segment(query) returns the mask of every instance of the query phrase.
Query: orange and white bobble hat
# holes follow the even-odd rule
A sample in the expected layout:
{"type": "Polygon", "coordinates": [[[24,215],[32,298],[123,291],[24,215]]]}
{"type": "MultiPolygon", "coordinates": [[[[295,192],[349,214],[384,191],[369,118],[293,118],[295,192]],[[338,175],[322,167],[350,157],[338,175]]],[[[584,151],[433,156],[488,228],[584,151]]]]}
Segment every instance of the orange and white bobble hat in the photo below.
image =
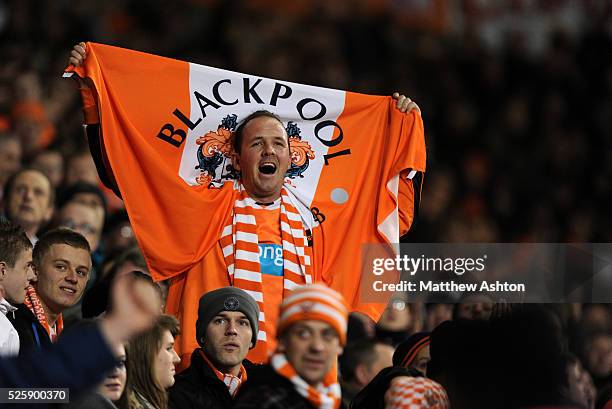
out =
{"type": "Polygon", "coordinates": [[[441,385],[430,379],[422,377],[413,377],[401,376],[393,379],[385,395],[385,409],[449,409],[450,405],[447,393],[441,385]]]}
{"type": "Polygon", "coordinates": [[[279,335],[292,324],[298,321],[309,320],[319,320],[327,323],[335,329],[339,336],[341,345],[345,345],[348,315],[348,309],[345,301],[342,295],[334,290],[319,284],[310,284],[295,288],[283,301],[280,308],[277,333],[279,335]]]}

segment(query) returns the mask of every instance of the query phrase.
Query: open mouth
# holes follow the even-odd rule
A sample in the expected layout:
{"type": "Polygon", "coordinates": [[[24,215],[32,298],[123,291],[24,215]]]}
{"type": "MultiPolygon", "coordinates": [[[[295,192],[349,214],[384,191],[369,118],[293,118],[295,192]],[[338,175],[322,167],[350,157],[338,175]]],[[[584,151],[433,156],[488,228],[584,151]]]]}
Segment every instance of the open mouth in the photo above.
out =
{"type": "Polygon", "coordinates": [[[265,162],[261,164],[260,163],[259,170],[260,172],[267,175],[271,175],[275,173],[277,168],[276,164],[275,164],[271,162],[265,162]]]}
{"type": "Polygon", "coordinates": [[[76,290],[72,288],[66,287],[60,287],[61,290],[70,294],[75,294],[76,292],[76,290]]]}

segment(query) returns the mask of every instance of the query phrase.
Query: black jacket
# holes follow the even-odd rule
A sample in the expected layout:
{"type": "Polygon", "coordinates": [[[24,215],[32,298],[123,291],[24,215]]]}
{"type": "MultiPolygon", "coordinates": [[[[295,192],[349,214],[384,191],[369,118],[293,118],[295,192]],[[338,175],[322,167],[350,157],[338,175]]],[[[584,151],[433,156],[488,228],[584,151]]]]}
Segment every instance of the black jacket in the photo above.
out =
{"type": "MultiPolygon", "coordinates": [[[[225,384],[219,379],[201,356],[200,349],[196,349],[192,354],[191,359],[191,365],[186,369],[175,377],[175,384],[169,389],[169,405],[170,409],[225,409],[232,407],[233,400],[225,384]]],[[[247,382],[241,386],[240,393],[244,386],[251,381],[251,374],[256,365],[245,359],[243,365],[247,373],[247,382]]]]}
{"type": "Polygon", "coordinates": [[[20,349],[19,356],[23,356],[34,349],[41,349],[51,346],[51,341],[48,334],[42,325],[38,321],[32,312],[27,307],[25,304],[19,304],[14,314],[7,314],[7,317],[11,322],[19,335],[20,343],[20,349]]]}
{"type": "MultiPolygon", "coordinates": [[[[265,365],[254,371],[253,375],[249,374],[249,380],[239,395],[233,408],[236,409],[316,409],[309,401],[297,392],[292,382],[278,373],[270,365],[265,365]]],[[[342,402],[340,408],[345,408],[342,402]]]]}
{"type": "Polygon", "coordinates": [[[353,399],[350,405],[350,409],[384,409],[385,405],[384,396],[394,378],[399,376],[420,377],[424,376],[420,372],[414,369],[393,366],[382,369],[369,384],[360,391],[353,399]]]}
{"type": "MultiPolygon", "coordinates": [[[[55,344],[43,351],[39,350],[32,351],[23,357],[0,358],[0,388],[21,388],[30,387],[53,388],[64,387],[69,389],[71,399],[97,384],[104,379],[104,374],[116,364],[116,360],[101,332],[97,325],[88,325],[63,337],[55,344]]],[[[23,409],[30,406],[19,404],[23,409]]]]}

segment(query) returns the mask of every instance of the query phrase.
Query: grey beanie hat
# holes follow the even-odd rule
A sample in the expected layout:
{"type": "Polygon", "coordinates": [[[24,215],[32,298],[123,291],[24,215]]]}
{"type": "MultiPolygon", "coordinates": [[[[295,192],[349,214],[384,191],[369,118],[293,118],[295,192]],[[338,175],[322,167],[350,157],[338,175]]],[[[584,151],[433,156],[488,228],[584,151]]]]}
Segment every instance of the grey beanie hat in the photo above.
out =
{"type": "Polygon", "coordinates": [[[250,323],[252,330],[252,344],[251,348],[255,346],[258,334],[259,310],[257,302],[245,291],[234,287],[224,287],[208,292],[199,299],[198,318],[196,324],[196,336],[198,344],[202,346],[202,339],[205,335],[207,326],[212,319],[222,311],[240,311],[246,316],[250,323]]]}

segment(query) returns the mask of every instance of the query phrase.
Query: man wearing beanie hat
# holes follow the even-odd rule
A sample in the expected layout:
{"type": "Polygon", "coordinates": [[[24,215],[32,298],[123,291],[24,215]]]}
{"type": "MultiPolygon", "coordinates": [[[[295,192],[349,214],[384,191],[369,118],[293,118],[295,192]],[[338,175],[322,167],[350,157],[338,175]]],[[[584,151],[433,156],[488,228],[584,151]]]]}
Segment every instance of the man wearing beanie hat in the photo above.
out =
{"type": "Polygon", "coordinates": [[[317,408],[336,409],[342,406],[340,387],[338,383],[336,367],[338,356],[346,342],[346,331],[348,315],[347,306],[341,294],[323,285],[306,285],[296,288],[281,304],[278,322],[278,347],[269,364],[258,369],[237,401],[234,407],[240,409],[265,407],[271,409],[317,408]]]}
{"type": "Polygon", "coordinates": [[[258,335],[259,309],[256,301],[246,291],[233,287],[225,287],[204,294],[199,300],[198,317],[196,324],[196,333],[197,341],[200,346],[191,354],[191,366],[177,376],[175,384],[169,391],[169,408],[190,408],[195,409],[231,407],[236,396],[255,366],[245,358],[249,350],[255,346],[258,335]]]}

